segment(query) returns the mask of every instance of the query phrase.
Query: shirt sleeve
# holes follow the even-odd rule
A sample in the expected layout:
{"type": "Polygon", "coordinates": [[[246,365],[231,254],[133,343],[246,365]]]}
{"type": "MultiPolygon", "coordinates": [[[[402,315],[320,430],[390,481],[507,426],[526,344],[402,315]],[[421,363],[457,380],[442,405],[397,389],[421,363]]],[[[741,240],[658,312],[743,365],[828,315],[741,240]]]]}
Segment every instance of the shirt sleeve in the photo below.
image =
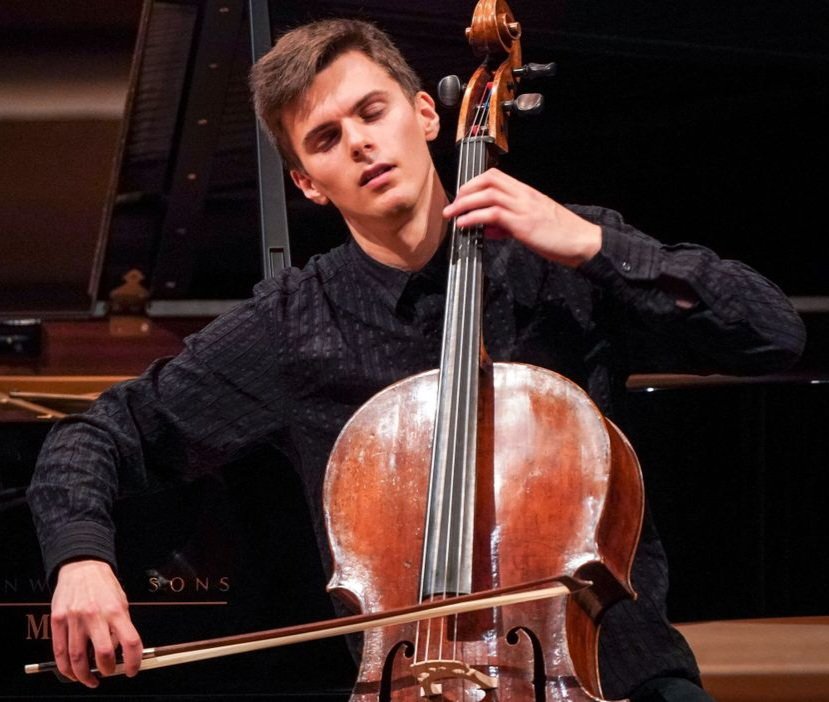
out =
{"type": "Polygon", "coordinates": [[[41,545],[46,573],[52,579],[61,563],[78,558],[98,558],[116,567],[112,510],[116,497],[163,484],[167,478],[191,479],[238,456],[241,451],[265,443],[285,425],[288,402],[283,383],[278,383],[274,320],[268,297],[259,296],[210,324],[205,330],[186,339],[184,351],[175,358],[157,361],[140,378],[115,386],[104,393],[88,412],[66,418],[55,425],[44,443],[27,495],[41,545]]]}
{"type": "Polygon", "coordinates": [[[600,208],[580,207],[573,210],[601,226],[603,242],[600,253],[580,267],[581,272],[604,292],[623,318],[621,325],[627,338],[632,370],[643,372],[714,372],[747,375],[763,374],[787,369],[798,359],[805,343],[805,326],[780,288],[740,261],[722,259],[705,247],[689,244],[665,245],[626,224],[618,213],[600,208]]]}

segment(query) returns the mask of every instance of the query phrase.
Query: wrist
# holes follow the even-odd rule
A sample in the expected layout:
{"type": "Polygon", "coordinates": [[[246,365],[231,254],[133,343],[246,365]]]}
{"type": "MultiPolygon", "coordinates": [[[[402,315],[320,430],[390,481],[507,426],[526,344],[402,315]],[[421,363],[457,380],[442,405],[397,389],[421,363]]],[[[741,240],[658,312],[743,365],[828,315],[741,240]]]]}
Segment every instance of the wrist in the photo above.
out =
{"type": "Polygon", "coordinates": [[[602,230],[600,226],[586,220],[578,235],[574,253],[566,263],[575,268],[581,266],[594,258],[600,252],[602,245],[602,230]]]}

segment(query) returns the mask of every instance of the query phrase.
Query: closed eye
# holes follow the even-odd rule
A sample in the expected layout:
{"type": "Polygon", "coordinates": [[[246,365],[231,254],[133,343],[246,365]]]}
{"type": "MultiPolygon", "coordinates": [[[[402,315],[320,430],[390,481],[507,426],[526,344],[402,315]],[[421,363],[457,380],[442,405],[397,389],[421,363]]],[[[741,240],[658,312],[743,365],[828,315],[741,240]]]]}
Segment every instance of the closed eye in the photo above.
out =
{"type": "Polygon", "coordinates": [[[363,108],[360,113],[363,120],[367,122],[372,122],[382,117],[385,112],[385,106],[380,103],[371,103],[363,108]]]}
{"type": "Polygon", "coordinates": [[[326,151],[333,147],[337,143],[338,134],[333,130],[325,132],[323,132],[317,135],[313,141],[314,150],[319,151],[326,151]]]}

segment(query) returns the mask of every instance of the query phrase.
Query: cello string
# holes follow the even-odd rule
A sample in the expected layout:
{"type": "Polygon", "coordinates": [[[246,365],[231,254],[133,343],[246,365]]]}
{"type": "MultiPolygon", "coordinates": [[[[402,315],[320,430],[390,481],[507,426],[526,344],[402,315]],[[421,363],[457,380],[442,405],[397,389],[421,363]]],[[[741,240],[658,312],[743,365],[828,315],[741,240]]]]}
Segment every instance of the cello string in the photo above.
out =
{"type": "MultiPolygon", "coordinates": [[[[483,226],[479,225],[475,229],[474,238],[472,244],[474,256],[472,274],[472,298],[474,302],[474,310],[472,336],[467,348],[469,371],[468,376],[474,384],[475,391],[469,395],[467,413],[467,424],[474,429],[468,439],[468,449],[471,455],[466,462],[467,470],[472,472],[473,480],[464,482],[464,487],[474,490],[478,483],[478,422],[479,390],[483,313],[483,226]]],[[[476,176],[481,174],[486,170],[487,154],[486,138],[490,135],[487,128],[476,143],[477,157],[476,176]]],[[[475,493],[463,500],[463,505],[472,504],[472,512],[466,519],[474,522],[476,517],[475,506],[475,493]]],[[[490,86],[484,117],[485,123],[489,124],[492,101],[492,90],[490,86]]],[[[469,527],[470,549],[474,548],[474,523],[469,527]]],[[[469,564],[470,570],[475,560],[471,560],[469,564]]],[[[470,583],[472,574],[470,571],[470,583]]]]}
{"type": "MultiPolygon", "coordinates": [[[[430,477],[429,498],[427,505],[426,525],[434,523],[440,525],[444,520],[441,512],[432,519],[431,511],[441,509],[443,505],[436,505],[433,497],[438,490],[432,486],[441,478],[441,468],[445,466],[441,457],[442,448],[437,439],[446,433],[440,431],[447,421],[445,414],[441,414],[441,405],[448,392],[447,386],[449,382],[451,359],[451,326],[453,319],[452,311],[456,303],[456,260],[459,234],[456,219],[451,221],[450,256],[450,263],[442,338],[443,342],[439,380],[438,408],[434,431],[430,477]]],[[[436,583],[434,579],[437,568],[438,551],[435,547],[428,551],[429,542],[424,538],[423,568],[421,572],[419,600],[423,600],[427,591],[426,575],[432,576],[428,584],[430,595],[434,595],[436,583]]],[[[456,193],[462,184],[463,166],[467,157],[468,147],[465,138],[460,143],[460,164],[457,172],[456,193]]],[[[432,529],[431,538],[436,539],[432,529]]],[[[416,635],[420,635],[420,626],[416,635]]]]}
{"type": "MultiPolygon", "coordinates": [[[[452,228],[452,263],[448,288],[447,315],[444,321],[444,352],[440,380],[449,385],[439,393],[441,397],[454,397],[454,401],[448,404],[448,417],[441,418],[441,426],[452,438],[448,447],[447,456],[451,461],[448,484],[449,494],[448,506],[445,498],[440,504],[436,522],[439,526],[438,548],[431,548],[432,558],[437,559],[439,546],[444,548],[443,593],[462,590],[457,577],[461,571],[459,566],[455,574],[455,582],[449,584],[449,556],[452,544],[452,531],[454,520],[454,487],[459,464],[464,477],[468,473],[469,445],[468,432],[465,441],[458,441],[458,433],[469,426],[469,396],[462,422],[459,414],[460,396],[470,377],[471,359],[477,358],[478,348],[471,349],[473,340],[469,336],[475,332],[474,314],[477,310],[472,299],[472,315],[467,314],[469,305],[459,305],[459,300],[470,300],[470,278],[474,284],[478,277],[473,255],[478,253],[474,234],[464,233],[453,219],[452,228]]],[[[486,121],[489,109],[488,92],[484,99],[476,108],[476,115],[467,135],[461,142],[461,165],[458,171],[457,189],[483,170],[478,166],[480,147],[481,127],[486,121]]],[[[447,469],[444,463],[442,471],[437,469],[438,464],[434,450],[430,479],[431,483],[443,477],[445,489],[447,482],[447,469]]],[[[436,590],[437,563],[429,563],[431,574],[430,593],[434,598],[436,590]]],[[[415,658],[420,650],[421,627],[419,622],[415,635],[415,658]]],[[[461,526],[465,510],[466,480],[462,484],[461,526]]],[[[458,567],[462,557],[464,540],[462,530],[458,545],[458,567]]],[[[425,595],[425,566],[421,574],[420,599],[425,595]]],[[[430,514],[436,507],[431,499],[427,504],[427,524],[431,523],[430,514]]],[[[440,621],[440,656],[445,637],[444,622],[440,621]]],[[[430,622],[426,631],[426,651],[430,650],[431,628],[430,622]]],[[[424,565],[428,555],[424,541],[424,565]]]]}
{"type": "MultiPolygon", "coordinates": [[[[466,230],[458,228],[459,234],[457,254],[453,268],[456,296],[452,310],[453,317],[454,343],[452,347],[452,385],[449,405],[447,459],[448,463],[446,467],[447,475],[446,490],[448,497],[445,503],[445,515],[442,540],[443,580],[440,588],[445,595],[450,590],[458,590],[457,571],[455,575],[456,582],[448,583],[454,516],[455,488],[458,470],[458,435],[461,429],[458,414],[459,400],[464,386],[462,352],[465,345],[464,332],[465,325],[463,315],[466,311],[465,269],[468,256],[468,239],[466,230]]],[[[461,171],[461,186],[470,179],[471,150],[469,141],[464,152],[461,171]]],[[[446,619],[442,619],[437,622],[439,639],[438,650],[439,659],[443,657],[443,648],[446,637],[446,619]]],[[[475,132],[475,125],[479,120],[480,107],[478,107],[473,125],[470,130],[470,138],[475,132]]]]}
{"type": "MultiPolygon", "coordinates": [[[[460,474],[460,482],[452,481],[453,489],[457,483],[460,491],[457,552],[455,556],[455,575],[457,579],[464,572],[462,564],[472,546],[467,539],[471,532],[466,523],[467,518],[474,518],[474,514],[467,514],[467,504],[469,481],[474,478],[475,445],[477,410],[477,374],[479,347],[478,329],[479,303],[477,291],[479,247],[477,241],[479,227],[466,230],[463,241],[464,251],[462,271],[463,313],[459,326],[462,330],[462,337],[458,347],[460,369],[458,374],[457,399],[455,407],[457,429],[454,443],[457,458],[452,471],[460,474]]],[[[471,152],[465,170],[466,181],[480,174],[482,170],[480,157],[484,135],[482,127],[488,121],[491,90],[487,88],[476,117],[471,152]]],[[[453,619],[453,658],[457,658],[456,653],[459,621],[456,615],[453,619]]],[[[453,584],[452,590],[459,593],[466,584],[458,581],[453,584]]],[[[454,498],[450,504],[454,510],[454,498]]],[[[467,561],[466,568],[472,564],[467,561]]],[[[452,543],[447,543],[448,550],[452,543]]]]}
{"type": "MultiPolygon", "coordinates": [[[[458,439],[463,427],[458,414],[459,404],[465,383],[463,361],[463,350],[466,344],[465,333],[468,292],[466,288],[466,269],[468,258],[468,233],[456,224],[458,235],[456,264],[453,268],[455,278],[454,287],[456,296],[453,307],[453,319],[454,339],[452,365],[452,384],[451,401],[449,405],[448,458],[447,475],[448,499],[445,503],[445,535],[443,541],[443,581],[441,589],[445,598],[447,592],[459,592],[458,571],[454,573],[454,582],[449,582],[450,567],[449,567],[455,519],[455,492],[459,463],[458,449],[459,443],[458,439]]],[[[470,127],[465,146],[460,177],[459,187],[469,181],[471,176],[472,154],[474,147],[473,138],[480,122],[480,105],[477,105],[474,122],[470,127]]],[[[446,637],[446,619],[442,618],[437,623],[439,634],[439,656],[443,658],[443,648],[446,637]]]]}
{"type": "MultiPolygon", "coordinates": [[[[463,278],[464,300],[463,341],[460,345],[461,360],[462,396],[457,404],[457,420],[462,428],[463,437],[455,444],[460,455],[457,465],[461,474],[459,511],[459,523],[464,531],[459,536],[456,558],[456,574],[464,573],[470,579],[472,572],[466,573],[463,568],[471,569],[472,562],[468,550],[472,549],[473,543],[469,541],[473,532],[466,523],[468,519],[474,519],[474,509],[467,513],[469,495],[468,491],[473,489],[476,476],[477,398],[478,375],[480,352],[480,297],[478,287],[481,269],[481,227],[477,226],[466,230],[464,240],[463,278]]],[[[487,135],[483,125],[488,123],[491,100],[491,90],[488,86],[476,124],[466,176],[468,180],[483,173],[485,162],[485,140],[487,135]]],[[[460,642],[459,630],[460,624],[458,614],[452,617],[452,660],[459,660],[458,649],[460,642]]],[[[465,586],[471,585],[471,580],[463,582],[465,586]]],[[[467,687],[469,683],[462,680],[462,686],[467,687]]]]}
{"type": "MultiPolygon", "coordinates": [[[[457,264],[459,241],[459,229],[455,218],[451,223],[450,259],[449,277],[447,283],[447,298],[443,329],[443,346],[439,386],[439,411],[444,398],[448,395],[451,389],[446,387],[452,374],[451,339],[452,325],[457,298],[457,264]]],[[[436,415],[430,476],[429,499],[427,503],[426,525],[431,525],[434,521],[437,525],[438,536],[431,534],[432,539],[439,538],[440,526],[445,520],[442,513],[438,513],[433,521],[431,512],[438,509],[442,510],[444,505],[435,505],[432,497],[436,491],[432,485],[443,475],[445,482],[445,472],[438,469],[445,468],[441,455],[441,447],[437,442],[438,434],[447,421],[446,415],[438,411],[436,415]]],[[[435,597],[438,549],[434,547],[428,552],[429,542],[424,540],[419,599],[423,602],[426,592],[426,583],[427,571],[430,576],[429,585],[429,593],[435,597]]],[[[468,140],[466,136],[460,143],[460,162],[457,174],[456,191],[461,187],[469,155],[468,140]]],[[[430,648],[432,621],[426,623],[425,658],[430,648]]],[[[419,648],[422,624],[417,623],[415,639],[415,657],[419,648]]],[[[444,429],[441,435],[446,435],[444,429]]]]}
{"type": "MultiPolygon", "coordinates": [[[[452,462],[444,468],[448,499],[444,500],[443,537],[439,543],[444,548],[443,563],[443,581],[441,590],[434,582],[433,592],[460,592],[465,589],[459,579],[462,570],[458,568],[453,574],[453,582],[448,581],[451,571],[449,567],[454,535],[457,540],[458,553],[462,553],[464,547],[463,532],[463,521],[457,522],[456,492],[459,476],[462,480],[461,489],[465,482],[467,457],[463,454],[466,442],[461,437],[468,425],[460,410],[463,406],[461,400],[464,393],[468,394],[469,378],[468,367],[465,361],[465,352],[470,347],[469,330],[469,299],[470,233],[456,226],[458,233],[456,264],[453,268],[454,278],[453,288],[455,297],[451,310],[453,314],[452,327],[451,386],[447,395],[452,401],[448,403],[447,432],[447,459],[452,462]]],[[[459,187],[476,175],[474,155],[481,127],[486,117],[486,111],[479,102],[465,145],[459,177],[459,187]]],[[[447,620],[443,619],[439,621],[439,656],[443,656],[447,620]]]]}

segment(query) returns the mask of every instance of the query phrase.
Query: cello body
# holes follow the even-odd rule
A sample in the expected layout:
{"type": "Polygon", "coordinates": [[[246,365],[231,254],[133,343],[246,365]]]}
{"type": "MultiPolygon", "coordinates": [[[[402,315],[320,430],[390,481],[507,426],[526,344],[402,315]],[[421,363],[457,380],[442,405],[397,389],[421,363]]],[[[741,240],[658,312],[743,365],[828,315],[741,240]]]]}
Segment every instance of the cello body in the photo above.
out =
{"type": "MultiPolygon", "coordinates": [[[[598,658],[599,622],[606,608],[623,597],[635,597],[630,575],[642,520],[644,500],[638,460],[626,440],[576,384],[551,371],[517,363],[491,363],[482,336],[485,228],[464,228],[452,220],[441,368],[402,380],[371,398],[343,428],[328,462],[323,497],[333,570],[329,588],[353,609],[365,613],[384,612],[549,578],[571,578],[581,583],[567,595],[371,629],[365,632],[362,660],[352,702],[434,699],[455,701],[584,702],[601,698],[598,658]]],[[[468,82],[461,104],[457,138],[459,149],[458,188],[478,176],[508,150],[507,119],[511,112],[539,104],[542,96],[516,95],[522,77],[549,72],[549,66],[521,65],[520,28],[504,0],[479,0],[466,33],[470,44],[483,61],[468,82]]]]}
{"type": "MultiPolygon", "coordinates": [[[[641,524],[644,500],[638,460],[625,439],[578,386],[554,372],[523,364],[496,363],[483,373],[478,409],[478,479],[475,500],[475,551],[473,559],[473,590],[511,585],[563,573],[589,580],[593,584],[576,595],[467,614],[430,636],[419,635],[415,624],[374,629],[365,633],[362,663],[352,699],[356,701],[436,699],[457,700],[591,700],[601,697],[598,673],[598,626],[602,611],[619,598],[633,595],[629,574],[641,524]],[[483,681],[470,675],[470,670],[484,673],[483,681]]],[[[357,412],[343,430],[332,452],[325,484],[325,509],[334,568],[329,588],[354,608],[367,612],[417,604],[427,506],[426,497],[439,375],[433,371],[402,380],[377,394],[357,412]]]]}

